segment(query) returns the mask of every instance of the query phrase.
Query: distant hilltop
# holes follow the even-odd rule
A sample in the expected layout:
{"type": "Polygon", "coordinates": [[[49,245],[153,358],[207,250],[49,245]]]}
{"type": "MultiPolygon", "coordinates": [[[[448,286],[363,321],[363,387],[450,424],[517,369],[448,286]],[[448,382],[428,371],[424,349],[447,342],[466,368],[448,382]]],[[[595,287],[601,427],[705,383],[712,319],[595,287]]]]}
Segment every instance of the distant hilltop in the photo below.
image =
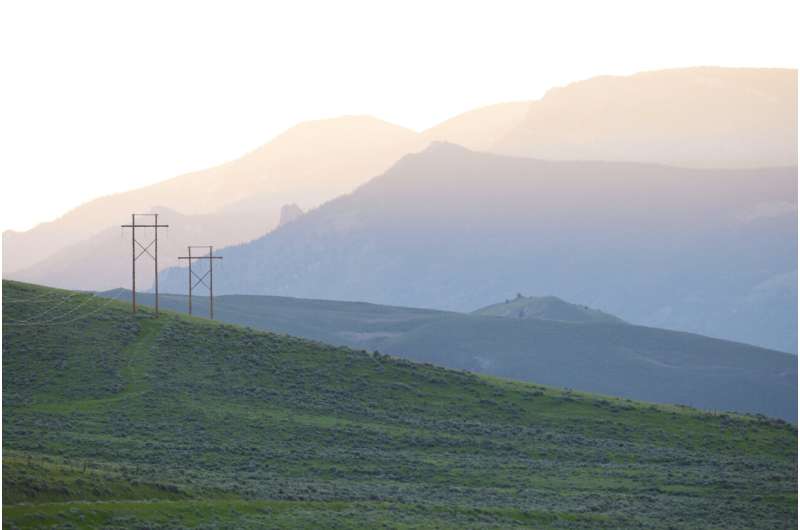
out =
{"type": "Polygon", "coordinates": [[[485,316],[493,316],[522,319],[540,319],[572,322],[589,323],[593,322],[627,324],[624,320],[611,314],[587,306],[570,303],[555,296],[528,297],[518,294],[514,299],[491,305],[475,310],[473,314],[485,316]]]}

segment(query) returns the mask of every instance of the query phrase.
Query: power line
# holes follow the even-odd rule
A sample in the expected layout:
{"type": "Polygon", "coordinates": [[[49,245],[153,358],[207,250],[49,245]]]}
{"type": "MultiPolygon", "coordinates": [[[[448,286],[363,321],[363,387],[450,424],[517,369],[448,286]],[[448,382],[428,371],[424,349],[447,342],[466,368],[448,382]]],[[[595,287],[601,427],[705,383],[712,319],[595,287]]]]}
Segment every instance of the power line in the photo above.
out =
{"type": "MultiPolygon", "coordinates": [[[[53,297],[59,294],[59,291],[55,290],[47,290],[44,292],[36,292],[41,289],[35,289],[28,287],[17,287],[16,290],[23,291],[19,294],[23,295],[29,292],[32,294],[36,293],[36,296],[32,296],[28,298],[7,299],[3,296],[3,302],[8,303],[40,303],[51,302],[53,297]]],[[[69,293],[76,294],[76,293],[69,292],[69,293]]]]}
{"type": "MultiPolygon", "coordinates": [[[[159,316],[159,281],[158,258],[158,228],[169,229],[169,224],[158,224],[158,213],[131,213],[131,224],[120,225],[121,233],[126,228],[131,228],[131,246],[132,284],[131,293],[133,314],[137,312],[136,291],[136,261],[145,254],[153,258],[155,277],[154,285],[155,293],[155,315],[159,316]],[[136,228],[144,229],[153,228],[153,239],[145,245],[136,238],[136,228]],[[151,216],[153,220],[152,224],[141,224],[136,221],[136,216],[151,216]]],[[[223,260],[222,256],[213,256],[213,245],[189,245],[188,250],[188,255],[178,257],[179,260],[188,259],[189,301],[189,314],[192,315],[192,294],[194,289],[201,284],[207,287],[209,292],[209,313],[210,319],[214,320],[213,277],[213,266],[214,260],[223,260]],[[193,260],[208,260],[208,270],[201,276],[191,269],[193,260]],[[192,250],[198,248],[208,249],[208,255],[192,256],[192,250]]],[[[50,314],[73,298],[81,293],[71,293],[44,311],[28,319],[4,322],[5,324],[23,326],[31,325],[60,324],[78,320],[101,309],[121,296],[123,291],[120,291],[104,304],[87,314],[65,321],[64,317],[73,313],[91,301],[96,295],[92,294],[76,306],[54,317],[42,320],[43,316],[50,314]]],[[[50,302],[51,293],[42,293],[41,295],[27,300],[23,299],[8,300],[5,302],[22,303],[50,302]]]]}
{"type": "Polygon", "coordinates": [[[209,289],[209,315],[211,320],[214,320],[213,307],[213,259],[224,259],[220,256],[213,256],[213,246],[203,246],[195,245],[187,247],[188,252],[187,256],[178,257],[179,260],[184,259],[188,260],[188,283],[189,287],[188,302],[188,313],[192,315],[192,296],[193,288],[202,283],[209,289]],[[192,270],[192,260],[197,259],[207,259],[209,267],[205,275],[200,276],[192,270]],[[208,248],[208,255],[200,256],[192,256],[191,252],[193,248],[208,248]],[[209,282],[207,285],[204,280],[208,276],[209,282]],[[195,284],[195,277],[197,281],[195,284]]]}
{"type": "Polygon", "coordinates": [[[56,309],[69,301],[73,298],[83,293],[73,292],[62,299],[47,309],[38,314],[31,318],[25,320],[37,320],[46,315],[52,312],[56,309]]]}
{"type": "Polygon", "coordinates": [[[141,214],[131,213],[132,221],[130,225],[121,225],[121,228],[129,227],[132,231],[132,312],[136,313],[136,260],[144,254],[148,254],[154,260],[155,276],[155,313],[157,317],[159,313],[159,295],[158,280],[159,276],[158,265],[158,228],[168,228],[170,225],[158,225],[158,213],[149,213],[141,214]],[[135,228],[154,228],[154,239],[145,246],[136,239],[135,228]],[[155,218],[153,224],[136,224],[136,215],[143,216],[151,216],[155,218]],[[152,255],[149,250],[151,246],[154,246],[154,252],[152,255]],[[137,256],[137,244],[142,249],[137,256]]]}
{"type": "MultiPolygon", "coordinates": [[[[52,292],[48,292],[35,297],[30,298],[26,298],[6,299],[4,296],[2,300],[5,303],[18,303],[29,304],[48,303],[52,303],[54,297],[57,293],[52,292]]],[[[81,293],[72,292],[70,296],[79,294],[81,293]]]]}
{"type": "Polygon", "coordinates": [[[92,300],[94,300],[96,295],[92,295],[76,307],[52,319],[37,322],[32,319],[20,321],[3,321],[3,325],[21,326],[54,325],[60,325],[78,321],[87,317],[104,309],[112,302],[118,299],[124,292],[120,291],[113,297],[108,299],[96,308],[86,313],[71,319],[63,320],[62,317],[69,315],[92,300]]]}
{"type": "Polygon", "coordinates": [[[86,294],[86,298],[75,306],[59,315],[43,320],[41,318],[44,314],[52,312],[56,308],[61,306],[76,296],[84,293],[72,293],[51,308],[30,318],[23,320],[12,321],[12,323],[22,324],[23,323],[30,323],[34,324],[51,322],[57,320],[65,315],[73,313],[77,310],[86,305],[90,301],[92,300],[93,294],[86,294]]]}

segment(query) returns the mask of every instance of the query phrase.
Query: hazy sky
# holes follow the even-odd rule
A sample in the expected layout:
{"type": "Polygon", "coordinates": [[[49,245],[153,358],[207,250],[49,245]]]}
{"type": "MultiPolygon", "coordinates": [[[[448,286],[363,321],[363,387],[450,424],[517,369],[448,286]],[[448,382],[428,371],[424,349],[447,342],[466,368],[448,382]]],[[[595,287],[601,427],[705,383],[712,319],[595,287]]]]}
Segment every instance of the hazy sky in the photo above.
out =
{"type": "Polygon", "coordinates": [[[348,114],[368,114],[418,130],[474,107],[504,101],[539,98],[550,87],[601,74],[628,74],[643,70],[700,65],[798,67],[797,2],[612,1],[487,2],[322,2],[146,1],[112,2],[5,0],[0,3],[0,124],[2,195],[0,228],[24,229],[56,217],[90,198],[140,186],[238,157],[299,121],[348,114]]]}

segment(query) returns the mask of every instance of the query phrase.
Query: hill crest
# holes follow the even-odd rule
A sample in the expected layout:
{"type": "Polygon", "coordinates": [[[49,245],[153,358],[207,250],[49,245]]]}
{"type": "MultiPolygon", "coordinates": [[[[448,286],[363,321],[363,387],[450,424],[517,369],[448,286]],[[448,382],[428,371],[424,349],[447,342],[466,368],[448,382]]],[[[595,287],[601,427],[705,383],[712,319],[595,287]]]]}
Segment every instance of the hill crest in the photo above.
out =
{"type": "Polygon", "coordinates": [[[473,314],[488,316],[496,316],[508,318],[526,319],[531,318],[583,323],[596,322],[625,324],[624,320],[605,312],[582,305],[567,302],[555,296],[528,297],[518,294],[515,298],[506,300],[500,303],[494,304],[475,310],[473,314]]]}

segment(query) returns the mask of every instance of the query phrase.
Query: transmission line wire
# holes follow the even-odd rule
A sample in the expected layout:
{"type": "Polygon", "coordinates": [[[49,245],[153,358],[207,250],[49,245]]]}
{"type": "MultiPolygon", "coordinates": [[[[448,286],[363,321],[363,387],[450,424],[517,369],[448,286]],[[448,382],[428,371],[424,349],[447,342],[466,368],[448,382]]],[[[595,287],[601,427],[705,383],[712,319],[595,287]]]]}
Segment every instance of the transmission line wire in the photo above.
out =
{"type": "Polygon", "coordinates": [[[31,319],[18,321],[4,321],[2,325],[21,326],[52,325],[59,325],[77,321],[98,312],[108,306],[112,302],[116,300],[122,295],[124,291],[120,291],[113,297],[109,298],[98,307],[86,313],[70,319],[65,320],[62,318],[73,313],[91,301],[96,299],[96,295],[91,295],[85,300],[73,308],[52,319],[40,321],[35,321],[31,319]]]}

